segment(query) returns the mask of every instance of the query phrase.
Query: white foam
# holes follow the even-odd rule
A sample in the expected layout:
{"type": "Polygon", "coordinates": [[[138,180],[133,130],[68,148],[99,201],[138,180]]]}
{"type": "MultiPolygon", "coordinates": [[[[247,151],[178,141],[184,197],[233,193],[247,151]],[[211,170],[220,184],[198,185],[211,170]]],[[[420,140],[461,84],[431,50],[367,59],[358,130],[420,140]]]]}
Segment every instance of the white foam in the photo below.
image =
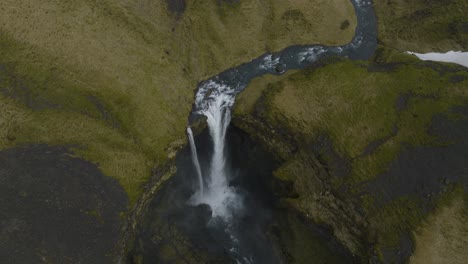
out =
{"type": "Polygon", "coordinates": [[[274,68],[279,62],[279,57],[274,58],[272,54],[269,54],[263,58],[263,62],[260,66],[260,68],[269,70],[274,68]]]}
{"type": "Polygon", "coordinates": [[[434,53],[436,52],[422,54],[424,53],[417,53],[408,51],[407,53],[417,56],[420,59],[426,61],[432,61],[449,62],[458,64],[463,66],[468,67],[468,52],[454,51],[449,51],[445,53],[434,53]]]}
{"type": "Polygon", "coordinates": [[[301,52],[298,53],[299,61],[300,62],[306,61],[309,62],[313,62],[317,60],[319,55],[327,51],[321,47],[313,47],[311,48],[307,48],[305,51],[301,52]]]}
{"type": "Polygon", "coordinates": [[[207,181],[207,187],[204,191],[200,191],[192,197],[192,203],[197,204],[205,204],[209,205],[212,211],[212,217],[219,217],[225,221],[228,222],[235,212],[242,207],[242,200],[236,192],[234,188],[229,186],[228,175],[225,164],[225,139],[227,128],[231,119],[231,109],[235,100],[235,90],[228,86],[214,81],[208,81],[200,86],[196,96],[196,100],[195,104],[197,113],[202,114],[206,116],[209,130],[213,143],[213,153],[210,164],[210,169],[207,181]]]}
{"type": "Polygon", "coordinates": [[[359,7],[368,6],[372,5],[372,1],[367,0],[369,1],[361,0],[356,0],[356,2],[359,7]]]}
{"type": "Polygon", "coordinates": [[[360,47],[364,39],[364,38],[361,33],[361,35],[357,35],[350,44],[352,47],[356,48],[360,47]]]}

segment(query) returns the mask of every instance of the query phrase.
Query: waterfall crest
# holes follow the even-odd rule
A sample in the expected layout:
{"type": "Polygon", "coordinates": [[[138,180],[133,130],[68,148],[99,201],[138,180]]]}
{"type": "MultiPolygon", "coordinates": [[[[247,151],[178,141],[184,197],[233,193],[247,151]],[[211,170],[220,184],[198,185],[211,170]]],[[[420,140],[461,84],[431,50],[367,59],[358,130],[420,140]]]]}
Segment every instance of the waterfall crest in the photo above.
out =
{"type": "MultiPolygon", "coordinates": [[[[230,219],[235,208],[241,208],[241,202],[234,188],[229,186],[229,176],[226,169],[225,142],[226,133],[231,119],[231,109],[234,103],[235,97],[235,90],[226,85],[221,84],[213,81],[208,81],[200,86],[199,92],[197,94],[195,103],[198,110],[197,113],[207,117],[207,123],[213,144],[213,153],[211,158],[208,176],[206,179],[207,184],[205,192],[201,188],[196,196],[192,197],[192,203],[197,204],[208,204],[211,208],[213,217],[217,216],[226,221],[230,219]]],[[[193,143],[193,149],[195,149],[195,143],[193,143]]],[[[194,155],[192,149],[192,156],[194,155]]]]}

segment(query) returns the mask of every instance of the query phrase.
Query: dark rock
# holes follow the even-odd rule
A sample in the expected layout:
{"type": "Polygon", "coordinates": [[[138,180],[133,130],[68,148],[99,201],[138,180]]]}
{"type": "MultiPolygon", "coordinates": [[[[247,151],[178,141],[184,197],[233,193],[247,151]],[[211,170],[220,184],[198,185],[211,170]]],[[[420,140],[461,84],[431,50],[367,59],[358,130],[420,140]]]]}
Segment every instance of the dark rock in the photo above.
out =
{"type": "Polygon", "coordinates": [[[450,82],[454,83],[458,83],[463,81],[467,79],[468,77],[467,77],[464,75],[454,75],[450,77],[450,82]]]}
{"type": "Polygon", "coordinates": [[[349,20],[346,20],[342,22],[340,26],[340,29],[343,30],[347,29],[350,25],[350,24],[349,20]]]}
{"type": "Polygon", "coordinates": [[[331,140],[328,135],[323,134],[314,139],[313,143],[307,145],[306,148],[309,151],[316,157],[318,162],[321,163],[318,165],[322,167],[328,172],[324,175],[319,173],[319,177],[323,178],[336,177],[340,178],[349,175],[350,171],[350,159],[344,156],[339,154],[334,148],[331,140]]]}
{"type": "Polygon", "coordinates": [[[126,210],[127,199],[124,191],[115,179],[103,175],[95,165],[81,159],[73,157],[72,153],[64,147],[52,147],[44,145],[32,145],[0,151],[0,205],[2,209],[0,213],[0,263],[20,264],[25,263],[112,263],[112,255],[119,238],[119,233],[122,222],[119,214],[126,210]]]}
{"type": "Polygon", "coordinates": [[[238,3],[241,1],[239,0],[218,0],[218,3],[227,3],[231,4],[238,3]]]}
{"type": "Polygon", "coordinates": [[[402,235],[398,244],[399,245],[394,248],[390,249],[385,249],[381,250],[383,259],[382,258],[383,263],[407,263],[407,261],[411,255],[412,255],[414,246],[410,236],[405,234],[406,235],[402,235]]]}
{"type": "Polygon", "coordinates": [[[399,112],[404,110],[407,109],[408,105],[408,100],[410,99],[411,95],[410,93],[403,93],[405,94],[400,94],[397,99],[395,103],[395,107],[398,112],[399,110],[399,112]]]}
{"type": "MultiPolygon", "coordinates": [[[[408,101],[413,98],[421,99],[436,100],[437,98],[437,96],[433,95],[427,95],[415,94],[411,92],[407,93],[401,94],[397,97],[395,104],[395,109],[399,112],[406,110],[408,107],[408,101]]],[[[395,130],[397,128],[394,128],[394,132],[395,130]]],[[[396,133],[395,131],[394,134],[396,133]]]]}
{"type": "Polygon", "coordinates": [[[114,128],[120,129],[123,126],[121,126],[119,121],[118,120],[112,113],[104,104],[101,100],[95,96],[87,96],[88,100],[93,103],[96,108],[96,109],[100,114],[102,119],[107,123],[114,128]]]}
{"type": "Polygon", "coordinates": [[[462,22],[460,26],[461,30],[464,34],[468,34],[468,21],[463,21],[465,22],[462,22]]]}
{"type": "Polygon", "coordinates": [[[166,0],[167,6],[169,11],[175,14],[179,17],[180,16],[184,13],[186,7],[186,3],[185,0],[166,0]]]}
{"type": "MultiPolygon", "coordinates": [[[[426,146],[414,147],[408,146],[398,155],[397,159],[390,164],[388,172],[379,176],[374,180],[368,183],[368,191],[372,193],[377,197],[382,197],[377,202],[378,206],[384,205],[400,197],[410,196],[423,198],[426,193],[431,193],[438,194],[442,192],[442,187],[441,182],[456,182],[468,187],[468,164],[465,159],[468,155],[468,120],[464,119],[456,120],[449,119],[443,115],[436,115],[428,132],[438,137],[440,142],[446,144],[441,146],[426,146]]],[[[468,107],[455,108],[453,112],[466,116],[468,113],[468,107]]],[[[430,211],[434,204],[421,204],[424,212],[430,211]]]]}
{"type": "Polygon", "coordinates": [[[194,135],[196,135],[200,133],[204,130],[207,125],[206,120],[207,120],[206,116],[192,112],[191,111],[188,122],[190,127],[192,130],[194,135]]]}
{"type": "Polygon", "coordinates": [[[299,198],[299,194],[297,192],[294,187],[294,182],[290,181],[274,180],[272,184],[272,190],[275,195],[279,197],[288,198],[299,198]]]}
{"type": "Polygon", "coordinates": [[[20,78],[15,71],[15,66],[11,64],[0,64],[0,93],[7,97],[19,100],[23,103],[28,107],[35,110],[40,110],[50,108],[60,108],[61,106],[57,104],[52,102],[48,99],[41,97],[43,96],[38,95],[36,91],[37,87],[31,87],[27,80],[20,78]]]}
{"type": "Polygon", "coordinates": [[[394,125],[391,134],[383,138],[375,140],[371,142],[365,147],[363,151],[358,157],[362,157],[370,155],[382,145],[386,143],[387,141],[396,136],[398,132],[398,128],[397,125],[394,125]]]}
{"type": "Polygon", "coordinates": [[[431,17],[433,15],[431,10],[427,9],[421,9],[416,11],[410,15],[410,18],[414,20],[422,20],[431,17]]]}
{"type": "Polygon", "coordinates": [[[285,72],[286,71],[285,66],[281,64],[277,64],[275,67],[275,69],[276,73],[280,73],[280,74],[285,72]]]}

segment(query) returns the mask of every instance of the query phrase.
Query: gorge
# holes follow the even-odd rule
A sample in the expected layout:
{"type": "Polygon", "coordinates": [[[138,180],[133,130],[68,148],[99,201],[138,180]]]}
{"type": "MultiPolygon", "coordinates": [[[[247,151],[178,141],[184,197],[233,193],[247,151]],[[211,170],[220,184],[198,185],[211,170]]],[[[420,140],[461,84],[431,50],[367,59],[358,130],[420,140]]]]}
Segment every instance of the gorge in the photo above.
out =
{"type": "MultiPolygon", "coordinates": [[[[183,205],[183,198],[173,198],[178,202],[159,202],[155,207],[170,208],[165,214],[195,214],[176,219],[175,222],[185,222],[194,217],[204,219],[195,221],[194,225],[187,231],[187,226],[179,223],[179,227],[188,232],[190,241],[203,236],[215,238],[212,242],[217,244],[237,263],[279,263],[286,261],[279,251],[269,256],[269,252],[276,252],[271,245],[271,238],[265,236],[272,221],[273,203],[266,206],[254,200],[259,196],[263,199],[269,196],[274,199],[270,189],[265,197],[248,193],[261,191],[243,186],[236,187],[234,183],[241,181],[234,171],[241,166],[229,160],[226,137],[231,120],[231,113],[237,94],[243,91],[251,80],[265,74],[281,75],[289,70],[307,67],[316,62],[327,58],[338,57],[366,60],[372,56],[377,46],[377,32],[376,21],[371,2],[357,0],[353,2],[358,22],[355,35],[351,43],[341,46],[325,46],[321,45],[301,46],[291,46],[278,53],[264,55],[240,66],[227,70],[216,76],[201,83],[198,88],[189,123],[205,122],[200,117],[206,118],[207,128],[211,137],[211,144],[197,142],[190,127],[187,128],[187,132],[193,168],[185,173],[196,176],[197,184],[191,186],[193,193],[187,203],[195,207],[189,208],[183,205]],[[201,166],[197,150],[201,145],[206,149],[206,145],[212,145],[212,151],[206,151],[211,157],[205,166],[201,166]],[[206,222],[206,216],[200,216],[194,208],[203,208],[206,204],[211,212],[211,219],[206,222]],[[253,222],[245,222],[247,218],[253,218],[253,222]],[[205,230],[206,234],[199,234],[200,230],[205,230]],[[246,200],[253,204],[246,205],[246,200]]],[[[260,177],[247,171],[245,177],[260,177]]],[[[172,192],[183,189],[173,186],[172,192]]],[[[197,241],[196,244],[203,244],[208,242],[197,241]]],[[[260,184],[268,186],[268,181],[260,184]]],[[[186,166],[179,163],[178,168],[186,166]]],[[[327,235],[328,239],[332,239],[332,235],[327,235]]],[[[206,247],[215,247],[206,243],[206,247]]],[[[338,260],[340,255],[335,252],[338,260]]],[[[253,159],[263,159],[261,156],[253,159]]],[[[285,229],[284,225],[279,227],[281,229],[285,229]]],[[[230,148],[237,148],[231,144],[230,148]]],[[[154,254],[151,258],[158,258],[154,254]]],[[[243,180],[248,182],[253,180],[243,180]]],[[[169,198],[159,198],[164,200],[169,198]]]]}
{"type": "MultiPolygon", "coordinates": [[[[413,178],[412,191],[401,193],[406,181],[398,175],[403,172],[390,172],[387,178],[396,179],[395,185],[380,180],[370,181],[364,195],[355,193],[353,183],[340,183],[340,177],[350,178],[350,161],[334,150],[327,136],[303,140],[304,135],[295,135],[288,123],[293,123],[290,118],[285,121],[267,116],[271,102],[269,97],[276,97],[275,87],[269,83],[256,103],[253,112],[246,116],[236,108],[245,109],[244,105],[261,85],[250,86],[249,94],[241,93],[252,80],[266,74],[277,76],[294,69],[308,68],[308,76],[317,68],[346,64],[340,57],[356,60],[368,60],[373,57],[376,63],[367,67],[369,72],[392,71],[392,63],[384,49],[377,50],[377,28],[371,2],[353,1],[358,21],[355,36],[350,44],[339,46],[291,46],[278,53],[266,54],[250,62],[228,70],[199,84],[189,122],[198,133],[208,124],[199,137],[193,137],[189,126],[190,155],[187,149],[181,152],[177,164],[178,172],[164,190],[157,193],[149,211],[149,218],[140,231],[139,242],[131,251],[131,262],[148,262],[153,259],[161,261],[183,260],[188,263],[206,262],[263,263],[307,263],[311,261],[329,263],[358,263],[368,261],[372,263],[402,263],[408,260],[414,247],[408,227],[416,224],[425,212],[420,212],[419,206],[428,212],[435,206],[435,201],[410,203],[407,210],[396,216],[385,216],[385,209],[375,209],[382,205],[395,206],[393,210],[401,210],[398,204],[385,204],[406,195],[423,196],[427,191],[418,191],[418,184],[435,196],[443,192],[435,183],[448,174],[431,174],[426,183],[416,173],[408,177],[413,178]],[[149,230],[152,234],[161,233],[156,240],[148,240],[143,233],[149,230]],[[244,137],[247,145],[228,143],[244,137]],[[237,112],[234,126],[229,126],[233,112],[237,112]],[[243,104],[237,107],[235,100],[240,94],[243,104]],[[380,195],[388,195],[387,202],[380,201],[380,195]],[[162,229],[170,229],[172,233],[161,232],[162,229]]],[[[397,125],[390,125],[390,135],[370,143],[355,159],[370,157],[398,133],[397,125]]],[[[460,159],[455,161],[456,175],[464,174],[460,159]]],[[[396,111],[405,111],[402,100],[398,96],[396,111]]],[[[458,178],[452,181],[465,185],[465,180],[458,178]]],[[[464,125],[460,122],[455,130],[459,131],[464,125]]],[[[412,62],[417,67],[429,67],[418,63],[412,62]]],[[[292,75],[297,78],[301,80],[302,74],[292,75]]],[[[315,86],[314,82],[308,81],[308,86],[315,86]]],[[[358,62],[353,67],[364,66],[358,62]]]]}
{"type": "Polygon", "coordinates": [[[108,0],[58,1],[4,0],[0,5],[0,207],[0,263],[134,263],[358,263],[463,264],[468,257],[468,118],[468,71],[463,66],[468,45],[468,7],[465,0],[434,1],[292,0],[108,0]],[[459,64],[437,62],[438,58],[459,64]]]}
{"type": "MultiPolygon", "coordinates": [[[[196,204],[204,203],[210,205],[214,216],[223,216],[227,214],[228,207],[236,207],[233,190],[230,189],[225,169],[224,144],[226,132],[231,120],[231,113],[235,100],[236,95],[242,91],[252,79],[265,74],[282,74],[291,69],[303,68],[321,59],[332,57],[348,57],[352,59],[370,59],[377,45],[377,32],[376,21],[371,2],[358,0],[353,2],[358,22],[355,35],[352,42],[343,46],[330,47],[318,45],[306,46],[292,46],[278,53],[264,55],[250,62],[224,72],[200,84],[196,96],[191,118],[202,115],[206,117],[208,127],[212,137],[214,150],[208,176],[206,193],[203,192],[202,178],[200,181],[200,187],[194,198],[196,204]]],[[[201,175],[192,132],[189,126],[187,130],[196,170],[198,177],[201,175]]]]}

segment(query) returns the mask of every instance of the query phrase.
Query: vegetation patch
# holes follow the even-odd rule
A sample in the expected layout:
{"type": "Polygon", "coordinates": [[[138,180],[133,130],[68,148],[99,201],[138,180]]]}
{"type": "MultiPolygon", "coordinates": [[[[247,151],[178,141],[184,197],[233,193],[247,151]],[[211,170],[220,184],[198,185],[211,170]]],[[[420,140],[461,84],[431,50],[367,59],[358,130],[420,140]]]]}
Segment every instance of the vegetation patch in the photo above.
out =
{"type": "Polygon", "coordinates": [[[467,81],[452,83],[449,79],[455,75],[468,75],[461,67],[444,65],[447,70],[442,73],[407,55],[393,54],[385,58],[387,65],[403,58],[401,66],[390,71],[369,72],[367,68],[375,63],[343,61],[277,78],[273,81],[274,77],[262,77],[255,81],[239,96],[235,112],[239,115],[254,114],[266,119],[269,124],[279,124],[288,127],[291,132],[301,135],[305,138],[315,138],[324,132],[329,134],[337,151],[352,161],[352,175],[346,179],[355,183],[365,181],[384,171],[388,164],[401,149],[403,145],[414,145],[439,144],[436,137],[427,133],[433,114],[447,112],[452,107],[465,104],[468,100],[467,81]],[[361,155],[369,144],[382,138],[388,138],[368,155],[361,155]],[[400,95],[409,93],[413,95],[407,100],[405,109],[397,109],[396,103],[400,95]],[[255,106],[255,98],[261,98],[255,106]],[[395,125],[398,132],[394,135],[395,125]],[[259,97],[259,91],[263,91],[259,97]]]}
{"type": "Polygon", "coordinates": [[[374,5],[379,22],[379,38],[384,45],[404,51],[428,52],[433,51],[468,50],[468,32],[465,28],[467,23],[468,3],[463,0],[448,0],[434,1],[416,0],[412,1],[398,0],[383,0],[381,1],[375,1],[374,5]]]}
{"type": "MultiPolygon", "coordinates": [[[[317,204],[317,192],[312,191],[320,185],[304,186],[316,173],[301,169],[312,164],[309,159],[298,158],[305,154],[315,156],[321,161],[329,176],[320,178],[331,183],[329,191],[337,198],[347,202],[346,208],[359,207],[358,212],[368,225],[366,238],[369,244],[373,244],[378,256],[388,261],[401,261],[392,258],[401,250],[403,260],[412,253],[411,231],[419,227],[428,214],[433,208],[441,193],[452,193],[444,182],[461,182],[462,178],[453,179],[438,170],[433,170],[424,177],[424,171],[418,168],[425,156],[431,164],[445,158],[454,162],[440,166],[449,166],[453,175],[463,175],[462,162],[455,157],[462,154],[466,132],[462,128],[464,113],[454,109],[468,105],[468,83],[465,78],[468,74],[463,67],[442,63],[428,63],[420,61],[411,56],[388,49],[380,48],[373,60],[367,62],[342,60],[328,63],[280,77],[265,76],[253,81],[249,87],[239,96],[235,111],[235,116],[255,118],[270,125],[275,129],[284,128],[284,133],[294,138],[299,149],[275,174],[278,179],[295,182],[298,198],[289,199],[290,204],[307,214],[315,211],[312,205],[317,204]],[[344,157],[352,167],[344,177],[338,177],[330,166],[334,157],[312,151],[314,144],[321,144],[321,136],[327,134],[338,156],[344,157]],[[395,163],[402,153],[407,153],[401,158],[415,162],[404,165],[399,161],[395,163]],[[444,128],[434,128],[435,118],[439,124],[447,124],[444,128]],[[446,121],[437,119],[442,113],[446,121]],[[455,75],[458,82],[452,82],[455,75]]],[[[341,233],[335,233],[349,247],[352,241],[341,233]]],[[[359,251],[362,255],[372,256],[371,252],[359,251]]],[[[327,220],[329,224],[337,219],[327,220]]],[[[321,200],[326,204],[330,200],[321,200]]]]}
{"type": "Polygon", "coordinates": [[[468,245],[468,225],[467,227],[468,218],[466,193],[462,188],[458,188],[453,195],[447,197],[444,201],[434,213],[430,215],[427,219],[414,233],[416,249],[414,254],[410,259],[410,263],[414,264],[423,263],[464,263],[468,256],[466,249],[468,245]]]}

